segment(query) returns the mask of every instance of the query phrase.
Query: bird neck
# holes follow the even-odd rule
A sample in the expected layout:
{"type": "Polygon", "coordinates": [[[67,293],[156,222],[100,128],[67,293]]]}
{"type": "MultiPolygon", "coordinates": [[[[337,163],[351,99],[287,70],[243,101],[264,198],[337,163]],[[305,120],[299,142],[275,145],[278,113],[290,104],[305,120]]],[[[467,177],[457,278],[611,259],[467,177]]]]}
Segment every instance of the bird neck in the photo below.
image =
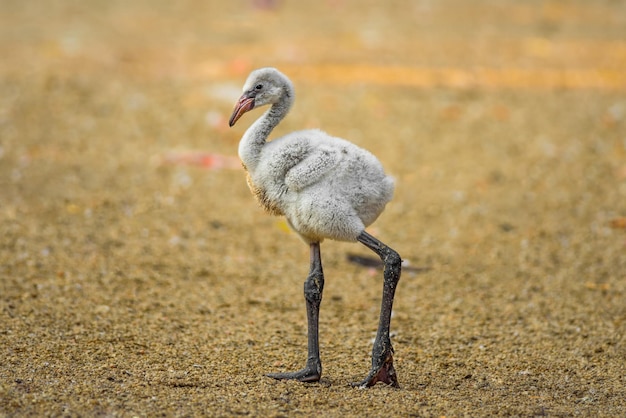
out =
{"type": "Polygon", "coordinates": [[[248,128],[241,140],[239,146],[239,156],[243,163],[249,171],[254,169],[258,164],[263,146],[267,143],[267,139],[272,131],[280,122],[288,112],[293,102],[293,95],[285,94],[279,102],[275,103],[260,117],[248,128]]]}

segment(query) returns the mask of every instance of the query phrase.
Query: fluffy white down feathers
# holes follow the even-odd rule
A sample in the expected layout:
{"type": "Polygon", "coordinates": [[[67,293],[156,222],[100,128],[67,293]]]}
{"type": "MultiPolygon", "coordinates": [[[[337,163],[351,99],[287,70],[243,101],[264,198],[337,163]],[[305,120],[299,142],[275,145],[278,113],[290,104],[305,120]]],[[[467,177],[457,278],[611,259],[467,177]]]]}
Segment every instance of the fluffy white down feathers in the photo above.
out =
{"type": "Polygon", "coordinates": [[[365,228],[376,220],[393,196],[394,180],[386,175],[379,161],[369,152],[345,140],[331,136],[320,130],[297,131],[268,142],[267,138],[273,129],[289,111],[294,99],[293,87],[288,78],[274,68],[264,68],[251,73],[244,86],[244,92],[233,113],[232,126],[246,111],[265,105],[272,105],[245,133],[239,145],[239,155],[248,173],[248,181],[251,189],[264,208],[275,214],[283,214],[292,228],[308,243],[321,242],[325,238],[344,241],[354,241],[365,228]]]}

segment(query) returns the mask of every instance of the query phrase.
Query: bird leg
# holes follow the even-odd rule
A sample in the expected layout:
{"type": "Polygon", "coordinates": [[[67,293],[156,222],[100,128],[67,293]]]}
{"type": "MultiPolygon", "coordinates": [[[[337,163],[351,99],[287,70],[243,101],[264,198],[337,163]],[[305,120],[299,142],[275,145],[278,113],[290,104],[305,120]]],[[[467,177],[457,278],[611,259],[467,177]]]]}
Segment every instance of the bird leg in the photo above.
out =
{"type": "Polygon", "coordinates": [[[306,366],[301,370],[295,372],[275,373],[266,374],[267,376],[277,379],[286,379],[297,380],[303,382],[312,382],[319,381],[322,372],[322,368],[319,350],[319,310],[323,292],[324,280],[319,243],[312,243],[310,246],[310,272],[304,284],[304,293],[306,301],[307,318],[308,326],[308,355],[306,366]]]}
{"type": "Polygon", "coordinates": [[[398,253],[368,233],[364,231],[356,238],[362,243],[376,253],[384,263],[384,282],[381,308],[378,328],[372,351],[372,369],[363,381],[351,384],[360,388],[372,387],[379,381],[395,387],[399,388],[397,377],[393,364],[393,355],[394,351],[390,339],[390,324],[393,301],[396,288],[401,272],[401,259],[398,253]]]}

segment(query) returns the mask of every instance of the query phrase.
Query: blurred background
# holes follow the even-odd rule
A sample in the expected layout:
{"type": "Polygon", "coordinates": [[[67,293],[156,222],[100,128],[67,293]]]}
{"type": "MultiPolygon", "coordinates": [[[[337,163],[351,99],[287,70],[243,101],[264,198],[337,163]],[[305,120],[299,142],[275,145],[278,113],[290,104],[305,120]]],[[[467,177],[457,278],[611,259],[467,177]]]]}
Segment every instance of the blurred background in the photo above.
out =
{"type": "Polygon", "coordinates": [[[0,414],[190,415],[211,409],[215,416],[306,413],[385,415],[624,415],[626,226],[626,3],[619,1],[458,1],[252,0],[220,1],[4,1],[0,1],[0,396],[0,414]],[[226,124],[249,71],[265,65],[279,68],[296,84],[296,105],[274,134],[317,127],[371,150],[397,180],[396,196],[370,232],[401,252],[406,266],[398,291],[392,324],[401,391],[354,391],[345,385],[365,372],[378,313],[381,273],[367,250],[355,244],[327,242],[322,247],[327,280],[320,327],[326,379],[319,386],[269,382],[262,373],[296,367],[304,361],[306,329],[301,285],[308,268],[308,250],[279,218],[264,215],[250,195],[237,156],[237,141],[259,113],[249,112],[232,130],[226,124]]]}

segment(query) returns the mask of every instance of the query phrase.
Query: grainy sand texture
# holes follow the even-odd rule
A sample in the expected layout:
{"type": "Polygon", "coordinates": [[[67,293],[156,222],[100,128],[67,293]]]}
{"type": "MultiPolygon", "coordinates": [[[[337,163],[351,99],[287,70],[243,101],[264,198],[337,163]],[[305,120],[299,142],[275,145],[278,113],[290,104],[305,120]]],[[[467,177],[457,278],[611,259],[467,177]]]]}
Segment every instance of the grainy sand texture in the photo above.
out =
{"type": "Polygon", "coordinates": [[[335,0],[316,1],[29,1],[5,0],[0,7],[0,416],[148,416],[340,416],[345,417],[626,416],[626,4],[618,1],[375,1],[335,0]],[[232,130],[226,123],[249,70],[275,65],[295,82],[297,103],[273,135],[316,127],[373,151],[397,182],[395,198],[369,232],[395,248],[406,261],[391,320],[400,390],[379,385],[364,391],[348,386],[367,374],[380,303],[383,277],[372,252],[360,244],[327,241],[321,244],[326,282],[321,309],[320,336],[324,375],[318,384],[276,381],[263,374],[303,367],[306,357],[306,322],[302,284],[308,272],[309,250],[279,217],[266,216],[250,194],[237,155],[238,140],[260,111],[248,112],[232,130]]]}

